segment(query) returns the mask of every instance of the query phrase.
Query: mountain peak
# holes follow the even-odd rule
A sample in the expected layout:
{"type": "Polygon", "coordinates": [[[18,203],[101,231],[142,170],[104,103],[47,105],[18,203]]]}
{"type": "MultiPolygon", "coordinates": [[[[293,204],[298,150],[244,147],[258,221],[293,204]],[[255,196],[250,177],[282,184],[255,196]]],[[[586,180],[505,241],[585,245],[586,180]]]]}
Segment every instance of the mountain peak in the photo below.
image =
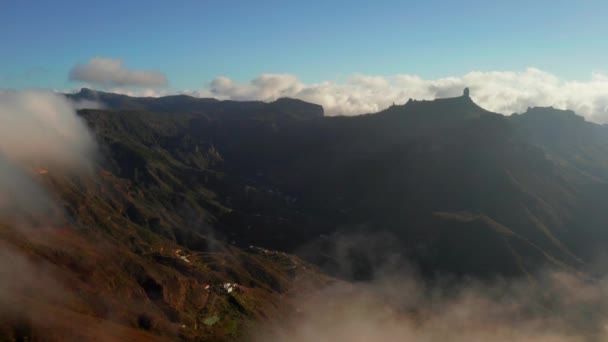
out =
{"type": "Polygon", "coordinates": [[[78,94],[84,95],[91,94],[96,94],[97,92],[98,91],[88,88],[84,87],[82,88],[81,88],[78,94]]]}
{"type": "Polygon", "coordinates": [[[108,94],[97,90],[96,90],[85,87],[81,88],[79,92],[70,95],[72,96],[83,99],[88,99],[90,100],[97,99],[102,95],[108,94]]]}
{"type": "Polygon", "coordinates": [[[399,111],[399,108],[410,110],[438,113],[449,113],[450,116],[454,116],[460,113],[460,116],[475,117],[491,113],[475,103],[470,96],[470,91],[468,87],[463,89],[463,92],[461,96],[442,98],[437,98],[433,100],[421,100],[409,99],[405,105],[401,106],[395,106],[388,108],[392,111],[399,111]]]}

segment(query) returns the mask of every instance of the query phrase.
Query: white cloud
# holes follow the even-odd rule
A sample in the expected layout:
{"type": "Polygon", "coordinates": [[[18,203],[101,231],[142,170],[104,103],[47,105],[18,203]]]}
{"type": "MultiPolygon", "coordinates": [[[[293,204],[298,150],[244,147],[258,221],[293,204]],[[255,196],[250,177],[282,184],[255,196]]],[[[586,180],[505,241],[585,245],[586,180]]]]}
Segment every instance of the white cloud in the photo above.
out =
{"type": "Polygon", "coordinates": [[[7,91],[0,94],[0,220],[5,220],[9,215],[11,219],[19,219],[15,216],[46,215],[57,210],[51,199],[33,174],[37,171],[44,170],[48,171],[90,172],[95,157],[96,145],[84,122],[76,114],[74,106],[65,96],[46,91],[7,91]]]}
{"type": "Polygon", "coordinates": [[[346,283],[335,282],[325,288],[307,293],[303,291],[288,300],[293,310],[284,312],[279,319],[252,326],[249,331],[252,341],[276,342],[281,341],[305,342],[312,341],[406,341],[505,342],[509,341],[530,342],[565,342],[606,341],[608,337],[608,316],[604,306],[608,299],[605,279],[593,282],[583,280],[577,275],[564,272],[546,272],[535,276],[534,282],[529,279],[504,279],[482,282],[462,279],[448,286],[439,281],[436,286],[430,286],[419,277],[400,274],[391,276],[385,276],[370,282],[346,283]]]}
{"type": "Polygon", "coordinates": [[[463,87],[471,88],[471,97],[481,106],[489,110],[507,115],[526,111],[527,107],[542,106],[553,106],[560,109],[571,109],[584,116],[590,121],[601,123],[608,123],[608,76],[594,72],[589,80],[579,81],[563,80],[552,74],[535,68],[529,68],[523,71],[517,72],[507,71],[471,72],[464,75],[434,79],[424,79],[415,75],[402,74],[389,76],[355,75],[342,82],[330,81],[306,84],[297,77],[289,74],[263,74],[248,82],[239,82],[226,77],[218,77],[200,90],[160,91],[154,89],[132,90],[121,88],[112,89],[112,91],[135,96],[161,96],[177,93],[201,97],[211,97],[226,100],[250,100],[273,101],[281,97],[291,97],[323,105],[326,115],[355,115],[380,111],[388,107],[393,103],[403,104],[410,98],[427,100],[436,98],[458,96],[462,94],[463,87]]]}
{"type": "Polygon", "coordinates": [[[0,154],[22,165],[50,164],[72,169],[84,167],[91,160],[91,156],[95,148],[95,143],[85,124],[76,114],[73,105],[63,96],[46,91],[32,91],[26,90],[0,94],[0,154]]]}
{"type": "Polygon", "coordinates": [[[130,70],[125,67],[123,61],[110,58],[95,57],[90,59],[86,64],[78,64],[73,67],[69,74],[69,79],[103,86],[132,86],[155,87],[166,86],[168,82],[165,74],[159,72],[147,71],[130,70]]]}
{"type": "Polygon", "coordinates": [[[296,76],[287,74],[265,74],[257,77],[249,83],[238,83],[226,77],[219,77],[215,79],[210,83],[208,91],[214,96],[222,98],[227,98],[235,100],[271,100],[282,97],[291,96],[300,92],[305,86],[299,82],[296,76]]]}

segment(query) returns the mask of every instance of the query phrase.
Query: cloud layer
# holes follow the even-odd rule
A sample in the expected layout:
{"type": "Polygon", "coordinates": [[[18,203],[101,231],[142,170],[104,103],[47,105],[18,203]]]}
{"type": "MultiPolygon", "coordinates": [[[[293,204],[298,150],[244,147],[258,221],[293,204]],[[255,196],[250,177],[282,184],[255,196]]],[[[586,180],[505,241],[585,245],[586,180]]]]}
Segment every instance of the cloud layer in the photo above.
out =
{"type": "Polygon", "coordinates": [[[90,161],[95,148],[95,143],[85,124],[76,114],[73,104],[63,96],[43,91],[17,91],[0,94],[0,155],[16,163],[29,166],[54,165],[69,169],[83,168],[90,161]]]}
{"type": "Polygon", "coordinates": [[[510,114],[525,111],[528,107],[539,106],[552,106],[562,109],[571,109],[595,122],[608,122],[608,76],[594,73],[589,81],[565,81],[549,73],[533,68],[520,72],[471,72],[461,76],[427,80],[414,75],[374,76],[364,75],[355,75],[343,82],[325,82],[313,84],[304,84],[296,76],[287,74],[264,74],[247,83],[237,82],[225,77],[218,77],[195,95],[215,97],[220,99],[272,101],[280,97],[292,97],[324,105],[327,115],[354,115],[379,111],[388,107],[393,103],[402,104],[410,98],[419,99],[430,99],[462,95],[462,89],[468,86],[471,90],[471,96],[481,106],[489,110],[504,114],[510,114]]]}
{"type": "MultiPolygon", "coordinates": [[[[422,276],[393,243],[395,237],[375,232],[348,234],[340,233],[318,240],[322,244],[314,243],[308,246],[327,259],[319,265],[324,269],[329,269],[347,279],[352,279],[349,275],[353,269],[352,252],[355,251],[360,264],[374,265],[370,280],[352,281],[333,280],[321,288],[317,286],[307,290],[306,279],[300,279],[301,288],[287,293],[279,319],[252,323],[248,330],[249,341],[254,342],[363,341],[404,341],[505,342],[509,341],[526,342],[583,342],[608,340],[608,278],[603,274],[591,279],[578,272],[548,268],[517,278],[485,278],[442,276],[422,276]]],[[[600,259],[592,269],[603,270],[606,264],[600,259]]]]}
{"type": "Polygon", "coordinates": [[[163,73],[150,71],[146,71],[130,70],[125,67],[123,61],[115,59],[98,57],[92,58],[85,64],[78,64],[73,67],[69,73],[69,79],[75,81],[79,81],[102,86],[115,86],[119,87],[128,86],[157,87],[167,86],[168,82],[166,77],[163,73]]]}
{"type": "Polygon", "coordinates": [[[322,290],[296,296],[290,304],[292,309],[284,314],[279,321],[255,326],[250,330],[250,341],[255,342],[268,342],[291,341],[297,342],[320,341],[404,341],[505,342],[509,341],[530,342],[534,341],[559,342],[605,341],[608,336],[607,288],[605,280],[591,282],[583,280],[576,275],[563,272],[549,272],[536,276],[535,283],[528,280],[497,280],[493,282],[461,281],[451,286],[444,285],[430,286],[414,275],[399,274],[381,277],[371,282],[361,283],[335,283],[322,290]]]}

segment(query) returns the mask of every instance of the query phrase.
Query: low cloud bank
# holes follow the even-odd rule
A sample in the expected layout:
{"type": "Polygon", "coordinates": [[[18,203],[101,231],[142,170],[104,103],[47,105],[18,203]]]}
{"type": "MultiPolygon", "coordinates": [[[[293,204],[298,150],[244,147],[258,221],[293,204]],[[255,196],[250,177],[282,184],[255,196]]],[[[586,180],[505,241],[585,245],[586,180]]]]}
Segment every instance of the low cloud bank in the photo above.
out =
{"type": "Polygon", "coordinates": [[[414,75],[375,76],[363,75],[356,75],[343,82],[325,82],[314,84],[304,84],[295,75],[281,74],[268,74],[262,75],[249,82],[238,82],[225,77],[219,77],[212,81],[208,87],[196,95],[236,100],[256,100],[271,101],[281,97],[292,97],[324,105],[327,115],[354,115],[379,111],[388,107],[393,103],[402,104],[410,98],[425,99],[460,96],[464,87],[470,87],[472,97],[479,105],[489,110],[508,115],[525,111],[528,107],[539,106],[552,106],[562,109],[571,109],[584,116],[591,121],[603,123],[608,121],[608,76],[594,73],[589,81],[565,81],[549,73],[534,68],[530,68],[522,72],[471,72],[461,76],[436,79],[423,79],[414,75]]]}
{"type": "Polygon", "coordinates": [[[393,104],[404,104],[409,98],[430,100],[437,98],[460,96],[464,87],[470,87],[472,99],[486,109],[507,115],[524,112],[528,107],[543,106],[553,106],[560,109],[570,109],[586,117],[587,120],[599,123],[608,123],[608,75],[594,73],[589,80],[577,81],[563,80],[552,74],[535,68],[530,68],[519,72],[503,71],[471,72],[461,76],[448,77],[436,79],[424,79],[418,76],[405,74],[387,76],[355,75],[341,82],[333,81],[306,84],[296,76],[289,74],[263,74],[248,82],[239,82],[226,77],[218,77],[202,89],[177,91],[146,89],[133,90],[117,87],[109,90],[115,92],[135,96],[163,96],[177,93],[201,97],[209,97],[226,100],[250,100],[273,101],[281,97],[290,97],[319,104],[323,106],[327,115],[355,115],[376,112],[386,108],[393,104]]]}
{"type": "Polygon", "coordinates": [[[469,277],[458,278],[445,275],[432,279],[422,277],[400,252],[389,234],[364,233],[338,234],[329,238],[334,246],[329,248],[314,244],[307,249],[317,249],[327,255],[331,272],[353,280],[353,257],[359,258],[358,263],[373,265],[373,274],[364,281],[336,281],[319,290],[287,294],[283,314],[277,321],[253,324],[248,331],[248,340],[254,342],[272,342],[287,341],[300,342],[323,341],[331,342],[346,341],[353,342],[386,341],[436,342],[443,341],[466,342],[537,342],[588,342],[608,340],[608,277],[586,278],[580,274],[558,269],[548,269],[520,278],[495,278],[481,280],[469,277]]]}
{"type": "Polygon", "coordinates": [[[536,277],[536,281],[524,280],[498,280],[491,282],[462,281],[456,285],[429,285],[415,275],[401,274],[381,277],[369,282],[351,284],[337,283],[317,292],[301,295],[292,301],[292,310],[277,322],[254,326],[249,335],[250,341],[257,342],[293,341],[298,342],[325,341],[403,341],[430,342],[439,341],[472,342],[480,341],[503,342],[511,341],[526,342],[575,342],[606,341],[608,337],[608,282],[604,280],[591,282],[582,279],[576,275],[563,272],[548,272],[536,277]]]}

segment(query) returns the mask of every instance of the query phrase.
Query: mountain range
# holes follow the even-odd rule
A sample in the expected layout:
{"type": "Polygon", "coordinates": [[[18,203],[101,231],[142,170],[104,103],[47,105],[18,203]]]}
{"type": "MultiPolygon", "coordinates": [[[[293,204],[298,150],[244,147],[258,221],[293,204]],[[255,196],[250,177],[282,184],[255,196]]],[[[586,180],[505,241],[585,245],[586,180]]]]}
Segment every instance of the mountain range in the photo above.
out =
{"type": "Polygon", "coordinates": [[[15,307],[27,307],[26,314],[17,309],[0,322],[0,333],[14,340],[41,339],[61,340],[61,335],[84,339],[101,334],[109,339],[148,340],[230,340],[242,337],[245,324],[279,316],[287,297],[331,283],[368,280],[387,265],[408,262],[428,280],[443,276],[491,278],[531,276],[545,267],[581,272],[590,267],[607,242],[608,152],[608,127],[586,121],[574,112],[552,108],[530,108],[524,113],[505,116],[478,107],[465,90],[464,96],[426,101],[411,100],[376,113],[354,116],[325,117],[321,106],[285,97],[272,102],[239,102],[178,96],[140,98],[85,89],[65,96],[75,103],[96,103],[100,109],[82,109],[77,112],[95,136],[100,151],[92,176],[73,176],[47,168],[35,176],[53,194],[66,214],[50,223],[51,228],[27,233],[11,228],[11,222],[1,223],[0,243],[29,257],[18,261],[55,281],[58,291],[40,290],[37,280],[29,280],[21,295],[10,299],[15,307]]]}

